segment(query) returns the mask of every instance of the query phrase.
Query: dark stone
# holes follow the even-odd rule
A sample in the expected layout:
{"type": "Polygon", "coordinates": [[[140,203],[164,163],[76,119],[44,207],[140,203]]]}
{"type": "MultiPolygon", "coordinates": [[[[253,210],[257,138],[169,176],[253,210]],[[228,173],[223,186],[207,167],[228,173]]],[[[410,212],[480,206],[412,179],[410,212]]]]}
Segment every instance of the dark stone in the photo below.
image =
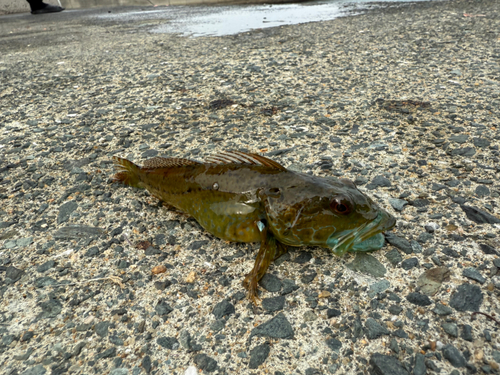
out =
{"type": "Polygon", "coordinates": [[[403,308],[401,306],[397,305],[392,305],[388,307],[388,311],[392,314],[394,315],[398,315],[402,312],[403,308]]]}
{"type": "Polygon", "coordinates": [[[382,277],[385,275],[386,271],[385,267],[374,257],[369,254],[357,252],[354,260],[346,265],[349,268],[354,271],[369,274],[375,277],[382,277]]]}
{"type": "Polygon", "coordinates": [[[279,296],[275,297],[269,298],[264,298],[262,301],[262,305],[263,309],[269,312],[273,312],[282,310],[284,308],[285,298],[284,296],[279,296]]]}
{"type": "Polygon", "coordinates": [[[466,324],[462,327],[461,339],[462,338],[467,341],[472,342],[473,340],[472,332],[472,328],[470,325],[466,324]]]}
{"type": "Polygon", "coordinates": [[[479,272],[479,271],[472,267],[467,267],[469,268],[465,268],[462,272],[462,275],[468,278],[476,281],[480,283],[480,284],[484,284],[486,281],[486,280],[479,272]]]}
{"type": "Polygon", "coordinates": [[[415,258],[410,258],[405,260],[401,263],[401,267],[405,270],[409,270],[417,266],[418,264],[418,259],[414,257],[415,258]]]}
{"type": "Polygon", "coordinates": [[[394,249],[390,251],[389,251],[384,254],[388,261],[394,266],[395,266],[401,262],[402,262],[402,257],[398,250],[394,249]]]}
{"type": "Polygon", "coordinates": [[[106,321],[104,321],[96,324],[94,330],[95,328],[95,331],[99,336],[103,338],[107,336],[110,323],[106,321]]]}
{"type": "Polygon", "coordinates": [[[483,300],[483,295],[479,286],[475,285],[467,284],[461,284],[453,294],[450,299],[449,305],[458,311],[479,311],[481,305],[483,300]]]}
{"type": "Polygon", "coordinates": [[[442,327],[445,332],[451,336],[456,337],[458,337],[458,326],[454,323],[448,323],[446,322],[442,324],[442,327]]]}
{"type": "Polygon", "coordinates": [[[392,232],[385,233],[385,235],[387,242],[399,249],[407,254],[411,254],[413,251],[412,247],[409,241],[392,233],[392,232]]]}
{"type": "MultiPolygon", "coordinates": [[[[29,368],[22,372],[21,375],[43,375],[46,373],[46,369],[40,364],[37,365],[29,368]]],[[[14,372],[11,372],[11,374],[14,374],[14,372]]],[[[15,373],[17,374],[17,370],[15,373]]]]}
{"type": "Polygon", "coordinates": [[[372,318],[368,318],[365,323],[366,333],[367,331],[367,337],[370,339],[375,339],[383,335],[387,335],[391,332],[384,326],[379,323],[374,319],[372,318]]]}
{"type": "Polygon", "coordinates": [[[152,366],[151,359],[149,355],[147,355],[142,359],[141,364],[141,365],[146,372],[147,373],[149,374],[151,372],[152,366]]]}
{"type": "Polygon", "coordinates": [[[310,271],[301,276],[301,282],[306,285],[309,284],[316,278],[317,274],[315,271],[310,271]]]}
{"type": "Polygon", "coordinates": [[[88,257],[95,257],[99,255],[99,251],[98,247],[94,246],[90,248],[85,252],[85,256],[88,257]]]}
{"type": "Polygon", "coordinates": [[[228,300],[224,300],[220,302],[213,308],[212,313],[216,318],[217,319],[221,319],[225,316],[228,316],[235,313],[235,309],[233,304],[231,304],[228,300]]]}
{"type": "Polygon", "coordinates": [[[270,347],[269,343],[266,342],[265,344],[259,345],[255,347],[251,350],[250,355],[249,368],[252,369],[257,369],[267,358],[270,352],[270,347]]]}
{"type": "Polygon", "coordinates": [[[450,344],[444,346],[442,350],[444,358],[445,358],[456,368],[458,368],[465,367],[467,363],[465,359],[457,348],[450,344]]]}
{"type": "Polygon", "coordinates": [[[60,228],[54,235],[54,239],[61,240],[75,239],[86,238],[93,238],[98,237],[103,234],[103,230],[99,228],[80,225],[72,225],[66,227],[60,228]]]}
{"type": "Polygon", "coordinates": [[[261,279],[259,282],[259,285],[266,290],[270,292],[278,292],[282,287],[282,283],[278,277],[269,273],[266,273],[261,279]]]}
{"type": "Polygon", "coordinates": [[[210,242],[207,240],[204,240],[200,241],[195,241],[190,244],[188,248],[190,250],[198,250],[202,247],[208,244],[210,242]]]}
{"type": "Polygon", "coordinates": [[[460,148],[454,149],[448,152],[451,156],[463,156],[470,157],[474,155],[475,155],[476,151],[473,147],[463,147],[465,148],[460,148]]]}
{"type": "Polygon", "coordinates": [[[340,316],[341,315],[341,311],[337,309],[327,309],[327,318],[330,319],[334,317],[340,316]]]}
{"type": "Polygon", "coordinates": [[[392,332],[392,335],[401,338],[409,338],[408,334],[402,329],[400,328],[392,332]]]}
{"type": "Polygon", "coordinates": [[[94,360],[97,360],[107,358],[115,357],[116,355],[116,349],[115,347],[111,347],[102,352],[98,354],[94,357],[94,360]]]}
{"type": "Polygon", "coordinates": [[[69,218],[71,213],[73,212],[78,208],[78,204],[74,201],[69,201],[60,206],[57,221],[58,225],[59,224],[66,222],[69,218]]]}
{"type": "Polygon", "coordinates": [[[309,252],[305,252],[303,251],[299,253],[299,254],[294,260],[295,263],[302,264],[308,263],[312,258],[312,254],[309,252]]]}
{"type": "Polygon", "coordinates": [[[40,288],[47,286],[53,285],[57,284],[57,281],[51,277],[45,276],[46,277],[41,277],[36,279],[34,283],[35,287],[40,288]]]}
{"type": "Polygon", "coordinates": [[[331,338],[326,340],[325,341],[326,345],[333,351],[338,353],[340,350],[342,346],[342,342],[335,338],[331,338]]]}
{"type": "Polygon", "coordinates": [[[197,354],[193,359],[193,360],[197,367],[204,371],[208,373],[214,372],[217,368],[217,363],[214,359],[210,357],[205,354],[197,354]]]}
{"type": "Polygon", "coordinates": [[[62,310],[62,305],[59,301],[54,299],[50,299],[50,300],[43,302],[39,305],[42,309],[42,311],[37,317],[37,321],[38,319],[51,318],[55,318],[62,310]]]}
{"type": "Polygon", "coordinates": [[[420,306],[426,306],[432,304],[432,303],[429,297],[425,295],[421,294],[417,292],[413,292],[409,294],[408,293],[407,300],[411,303],[420,306]]]}
{"type": "Polygon", "coordinates": [[[461,207],[462,209],[466,214],[466,215],[469,219],[470,220],[475,222],[479,224],[496,224],[500,223],[500,219],[490,214],[475,207],[462,205],[461,207]]]}
{"type": "Polygon", "coordinates": [[[481,197],[485,197],[490,195],[490,191],[488,187],[483,185],[480,185],[476,187],[475,192],[477,196],[481,197]]]}
{"type": "Polygon", "coordinates": [[[413,370],[413,375],[425,375],[427,370],[426,371],[425,361],[425,357],[423,354],[419,353],[418,352],[415,356],[415,364],[413,370]]]}
{"type": "Polygon", "coordinates": [[[483,253],[491,255],[499,255],[499,253],[492,247],[486,244],[479,244],[480,247],[483,252],[483,253]]]}
{"type": "Polygon", "coordinates": [[[439,303],[436,303],[435,307],[431,310],[436,314],[442,316],[450,315],[453,312],[451,308],[447,306],[443,305],[439,303]]]}
{"type": "Polygon", "coordinates": [[[365,187],[369,190],[372,190],[377,188],[378,187],[391,187],[391,182],[385,177],[381,175],[379,175],[373,178],[373,180],[365,187]]]}
{"type": "Polygon", "coordinates": [[[33,338],[34,336],[34,332],[32,331],[26,331],[21,335],[20,340],[20,342],[27,342],[33,338]]]}
{"type": "Polygon", "coordinates": [[[145,251],[145,255],[148,256],[156,255],[161,254],[161,252],[160,250],[153,247],[154,246],[149,246],[145,251]]]}
{"type": "Polygon", "coordinates": [[[485,148],[489,146],[491,141],[485,138],[473,138],[474,147],[475,146],[479,148],[485,148]]]}
{"type": "Polygon", "coordinates": [[[158,290],[164,290],[172,284],[170,280],[167,280],[163,281],[158,281],[154,283],[155,288],[158,290]]]}
{"type": "Polygon", "coordinates": [[[289,279],[284,279],[282,283],[283,283],[283,288],[281,292],[282,295],[285,295],[291,293],[296,290],[299,289],[299,285],[298,287],[293,280],[289,279]]]}
{"type": "Polygon", "coordinates": [[[6,278],[10,278],[13,282],[18,281],[24,273],[24,271],[20,269],[18,269],[12,266],[8,266],[5,270],[5,276],[6,278]]]}
{"type": "Polygon", "coordinates": [[[160,300],[155,307],[155,310],[157,314],[162,316],[167,315],[174,310],[173,309],[173,308],[164,301],[162,300],[160,300]]]}
{"type": "Polygon", "coordinates": [[[177,339],[173,337],[160,337],[157,339],[157,343],[161,346],[163,347],[171,350],[175,350],[179,348],[179,343],[177,339]]]}
{"type": "Polygon", "coordinates": [[[45,272],[50,269],[56,266],[56,262],[52,260],[50,260],[37,267],[37,272],[41,273],[45,272]]]}
{"type": "Polygon", "coordinates": [[[371,375],[410,375],[408,371],[404,367],[399,360],[394,357],[388,355],[384,355],[379,353],[374,353],[371,357],[369,362],[372,367],[369,371],[371,375]]]}
{"type": "Polygon", "coordinates": [[[264,323],[258,326],[252,330],[250,335],[250,339],[254,336],[276,338],[284,339],[293,338],[294,334],[293,328],[283,313],[278,313],[275,317],[264,323]]]}

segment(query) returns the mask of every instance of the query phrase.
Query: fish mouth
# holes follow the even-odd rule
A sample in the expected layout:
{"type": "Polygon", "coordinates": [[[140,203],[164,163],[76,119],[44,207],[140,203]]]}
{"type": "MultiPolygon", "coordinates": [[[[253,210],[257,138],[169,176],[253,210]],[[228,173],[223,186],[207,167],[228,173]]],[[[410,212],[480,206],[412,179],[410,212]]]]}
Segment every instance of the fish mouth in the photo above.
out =
{"type": "Polygon", "coordinates": [[[385,238],[381,232],[391,229],[395,226],[396,220],[393,216],[385,211],[380,211],[375,219],[362,225],[356,229],[344,231],[330,236],[327,241],[327,246],[331,248],[337,255],[341,255],[348,251],[356,252],[358,251],[362,252],[378,250],[384,245],[385,238]]]}

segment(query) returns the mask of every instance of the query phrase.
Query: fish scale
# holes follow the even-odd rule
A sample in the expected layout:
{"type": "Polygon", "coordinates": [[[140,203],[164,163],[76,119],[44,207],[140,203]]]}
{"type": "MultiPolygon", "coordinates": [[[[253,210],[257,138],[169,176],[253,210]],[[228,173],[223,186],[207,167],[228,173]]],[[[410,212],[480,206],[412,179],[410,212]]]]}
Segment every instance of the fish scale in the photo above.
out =
{"type": "Polygon", "coordinates": [[[395,224],[395,218],[379,207],[368,197],[358,190],[352,181],[313,176],[288,170],[274,161],[259,155],[235,151],[222,153],[208,158],[208,164],[185,159],[156,157],[145,162],[142,168],[125,159],[113,157],[117,172],[113,180],[135,187],[147,189],[152,195],[172,206],[194,217],[205,230],[222,239],[237,242],[260,242],[261,246],[253,268],[242,283],[248,290],[250,299],[255,303],[257,298],[257,282],[265,273],[271,262],[286,251],[286,246],[320,246],[332,249],[338,256],[348,251],[372,251],[383,246],[384,238],[381,232],[392,228],[395,224]]]}

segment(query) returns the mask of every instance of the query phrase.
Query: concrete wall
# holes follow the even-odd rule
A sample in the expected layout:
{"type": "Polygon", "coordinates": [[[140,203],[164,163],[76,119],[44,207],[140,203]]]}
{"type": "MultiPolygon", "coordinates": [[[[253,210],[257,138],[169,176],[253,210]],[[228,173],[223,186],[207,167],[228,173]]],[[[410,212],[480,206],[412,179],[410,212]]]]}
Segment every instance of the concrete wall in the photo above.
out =
{"type": "Polygon", "coordinates": [[[18,13],[23,12],[29,12],[30,8],[28,2],[24,0],[0,0],[0,14],[18,13]]]}

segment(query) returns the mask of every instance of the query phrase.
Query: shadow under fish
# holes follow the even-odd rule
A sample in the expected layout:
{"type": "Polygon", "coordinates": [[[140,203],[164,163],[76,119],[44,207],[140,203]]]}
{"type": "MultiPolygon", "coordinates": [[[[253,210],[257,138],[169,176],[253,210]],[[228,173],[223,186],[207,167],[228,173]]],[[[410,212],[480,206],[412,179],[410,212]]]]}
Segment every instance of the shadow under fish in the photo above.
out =
{"type": "Polygon", "coordinates": [[[253,268],[244,280],[243,285],[248,291],[249,298],[256,304],[258,281],[263,277],[272,261],[285,253],[288,246],[319,246],[331,249],[337,256],[349,251],[373,251],[381,248],[384,243],[383,231],[393,228],[396,222],[395,218],[358,190],[351,180],[314,176],[288,170],[278,163],[260,155],[231,151],[208,157],[204,163],[186,159],[156,157],[148,160],[140,167],[123,158],[113,157],[117,173],[112,180],[138,188],[144,188],[160,200],[195,218],[204,229],[218,237],[229,241],[242,242],[261,242],[260,248],[253,268]]]}

